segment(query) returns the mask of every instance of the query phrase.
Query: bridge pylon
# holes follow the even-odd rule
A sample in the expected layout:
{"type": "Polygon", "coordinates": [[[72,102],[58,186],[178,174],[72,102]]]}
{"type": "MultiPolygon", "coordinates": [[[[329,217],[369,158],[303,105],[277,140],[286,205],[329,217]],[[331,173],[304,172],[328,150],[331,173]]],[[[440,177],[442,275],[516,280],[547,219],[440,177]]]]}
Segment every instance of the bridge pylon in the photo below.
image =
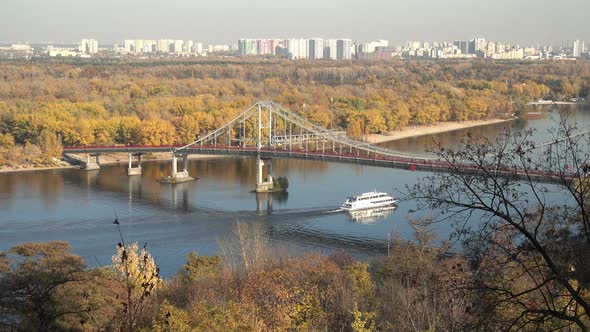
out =
{"type": "Polygon", "coordinates": [[[188,172],[188,153],[179,153],[175,151],[171,151],[172,159],[172,168],[171,175],[167,177],[162,178],[160,182],[163,183],[169,183],[173,184],[187,182],[195,180],[195,178],[191,177],[188,172]],[[183,160],[183,170],[178,172],[178,159],[180,156],[183,160]]]}
{"type": "Polygon", "coordinates": [[[273,190],[274,186],[274,180],[272,176],[272,162],[268,158],[266,164],[258,154],[256,164],[257,164],[256,171],[257,171],[256,178],[256,192],[269,192],[273,190]],[[264,165],[268,165],[267,174],[267,178],[263,180],[263,169],[264,165]]]}
{"type": "Polygon", "coordinates": [[[86,161],[82,163],[82,168],[87,171],[98,170],[100,169],[99,158],[100,154],[99,153],[95,153],[97,154],[94,154],[95,158],[95,161],[92,161],[91,158],[92,154],[87,154],[86,161]]]}
{"type": "Polygon", "coordinates": [[[132,160],[133,154],[129,153],[128,154],[128,167],[127,172],[129,176],[140,175],[141,175],[142,170],[141,165],[141,160],[142,154],[140,153],[136,154],[138,158],[138,163],[137,167],[133,167],[132,160]]]}

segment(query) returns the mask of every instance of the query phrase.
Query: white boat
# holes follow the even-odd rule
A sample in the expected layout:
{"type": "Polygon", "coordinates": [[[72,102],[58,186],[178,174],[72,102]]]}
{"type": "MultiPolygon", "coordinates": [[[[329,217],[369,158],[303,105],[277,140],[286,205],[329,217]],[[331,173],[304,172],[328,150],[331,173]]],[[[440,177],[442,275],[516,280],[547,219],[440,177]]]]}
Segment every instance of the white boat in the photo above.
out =
{"type": "Polygon", "coordinates": [[[375,191],[373,192],[362,193],[361,195],[350,197],[348,197],[341,207],[342,210],[347,211],[354,211],[368,209],[375,209],[375,208],[391,206],[397,203],[397,199],[384,192],[379,192],[375,191]]]}

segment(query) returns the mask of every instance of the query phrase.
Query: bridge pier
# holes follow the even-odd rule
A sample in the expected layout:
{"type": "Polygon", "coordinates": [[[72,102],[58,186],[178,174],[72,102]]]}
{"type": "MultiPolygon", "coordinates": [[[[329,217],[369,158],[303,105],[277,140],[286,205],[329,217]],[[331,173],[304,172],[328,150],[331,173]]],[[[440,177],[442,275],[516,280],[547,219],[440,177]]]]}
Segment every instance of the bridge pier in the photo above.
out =
{"type": "Polygon", "coordinates": [[[99,160],[99,154],[96,154],[95,157],[96,157],[95,162],[91,161],[91,154],[87,154],[86,162],[83,163],[83,169],[89,171],[95,170],[99,170],[100,169],[99,160]]]}
{"type": "Polygon", "coordinates": [[[268,163],[268,175],[266,181],[263,180],[263,167],[265,164],[263,160],[258,155],[257,160],[257,172],[256,177],[257,181],[256,182],[256,192],[269,192],[273,190],[274,186],[274,181],[272,177],[272,165],[270,161],[268,163]]]}
{"type": "Polygon", "coordinates": [[[188,154],[182,154],[183,162],[183,171],[178,172],[178,156],[173,150],[172,155],[172,168],[171,175],[160,180],[161,183],[170,183],[174,184],[177,183],[181,183],[190,181],[195,180],[194,178],[189,176],[188,171],[188,154]]]}
{"type": "Polygon", "coordinates": [[[132,162],[132,156],[134,156],[130,153],[128,153],[128,167],[127,172],[129,176],[137,175],[141,175],[142,168],[141,167],[141,158],[142,154],[137,154],[138,158],[138,165],[137,167],[133,167],[132,162]]]}

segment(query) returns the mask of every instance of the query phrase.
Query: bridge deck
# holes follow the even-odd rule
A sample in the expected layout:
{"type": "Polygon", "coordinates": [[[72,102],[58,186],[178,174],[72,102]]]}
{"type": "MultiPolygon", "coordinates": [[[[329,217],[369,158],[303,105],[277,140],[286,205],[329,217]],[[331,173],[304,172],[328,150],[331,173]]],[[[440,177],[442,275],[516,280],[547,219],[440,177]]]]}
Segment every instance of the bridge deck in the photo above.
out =
{"type": "MultiPolygon", "coordinates": [[[[476,165],[467,163],[451,164],[445,161],[430,159],[401,157],[395,156],[353,154],[336,152],[329,150],[322,151],[312,150],[293,149],[289,150],[277,148],[263,147],[259,150],[255,147],[220,146],[194,146],[182,149],[182,154],[254,156],[297,159],[303,159],[320,160],[343,163],[352,163],[373,166],[422,171],[449,172],[456,170],[466,173],[483,175],[482,171],[476,165]]],[[[64,153],[89,153],[93,154],[108,153],[135,153],[172,152],[180,146],[171,145],[169,146],[99,146],[77,147],[67,147],[63,149],[64,153]]],[[[525,170],[510,168],[498,168],[497,172],[507,176],[514,176],[520,178],[530,178],[542,182],[554,182],[560,180],[559,175],[536,170],[525,170]]]]}

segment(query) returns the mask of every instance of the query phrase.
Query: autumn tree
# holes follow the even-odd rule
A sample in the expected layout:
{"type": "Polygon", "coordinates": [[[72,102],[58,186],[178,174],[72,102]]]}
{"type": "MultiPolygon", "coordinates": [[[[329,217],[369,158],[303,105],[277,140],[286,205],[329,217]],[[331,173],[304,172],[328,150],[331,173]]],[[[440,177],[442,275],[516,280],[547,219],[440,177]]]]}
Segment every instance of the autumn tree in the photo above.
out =
{"type": "Polygon", "coordinates": [[[53,241],[45,243],[27,243],[15,246],[0,255],[0,314],[0,325],[18,330],[39,331],[48,331],[59,328],[59,320],[69,315],[79,314],[87,311],[70,287],[72,284],[81,283],[88,279],[85,270],[85,262],[80,256],[72,254],[68,243],[60,241],[53,241]]]}
{"type": "Polygon", "coordinates": [[[436,152],[442,160],[451,166],[449,174],[434,174],[422,180],[410,192],[421,203],[420,207],[428,207],[442,212],[438,221],[452,221],[457,227],[457,239],[462,240],[470,255],[477,259],[475,269],[464,289],[481,299],[479,311],[482,318],[490,317],[487,324],[496,321],[496,328],[540,329],[556,329],[572,327],[587,331],[590,325],[590,282],[586,267],[590,261],[590,217],[588,201],[590,186],[586,176],[589,162],[588,139],[574,134],[576,129],[563,120],[554,132],[555,140],[561,142],[548,149],[539,151],[530,139],[531,132],[520,133],[508,132],[492,142],[484,138],[467,137],[458,149],[447,150],[439,146],[436,152]],[[542,180],[555,180],[551,185],[543,184],[542,180]],[[552,192],[557,192],[560,200],[552,199],[552,192]],[[466,170],[465,164],[469,164],[470,171],[466,170]],[[489,313],[498,313],[493,318],[489,313]]]}
{"type": "Polygon", "coordinates": [[[40,135],[39,140],[39,144],[41,151],[45,157],[48,162],[52,162],[52,158],[60,158],[62,153],[62,144],[58,136],[58,135],[47,130],[43,130],[40,135]]]}
{"type": "Polygon", "coordinates": [[[159,274],[159,269],[151,255],[144,248],[140,249],[136,241],[128,246],[120,242],[117,248],[117,254],[112,257],[113,268],[115,272],[115,278],[119,282],[122,293],[117,296],[122,300],[121,305],[117,313],[115,318],[119,320],[123,329],[130,332],[134,331],[137,327],[138,320],[144,315],[146,306],[148,306],[156,291],[161,286],[162,280],[159,274]]]}

